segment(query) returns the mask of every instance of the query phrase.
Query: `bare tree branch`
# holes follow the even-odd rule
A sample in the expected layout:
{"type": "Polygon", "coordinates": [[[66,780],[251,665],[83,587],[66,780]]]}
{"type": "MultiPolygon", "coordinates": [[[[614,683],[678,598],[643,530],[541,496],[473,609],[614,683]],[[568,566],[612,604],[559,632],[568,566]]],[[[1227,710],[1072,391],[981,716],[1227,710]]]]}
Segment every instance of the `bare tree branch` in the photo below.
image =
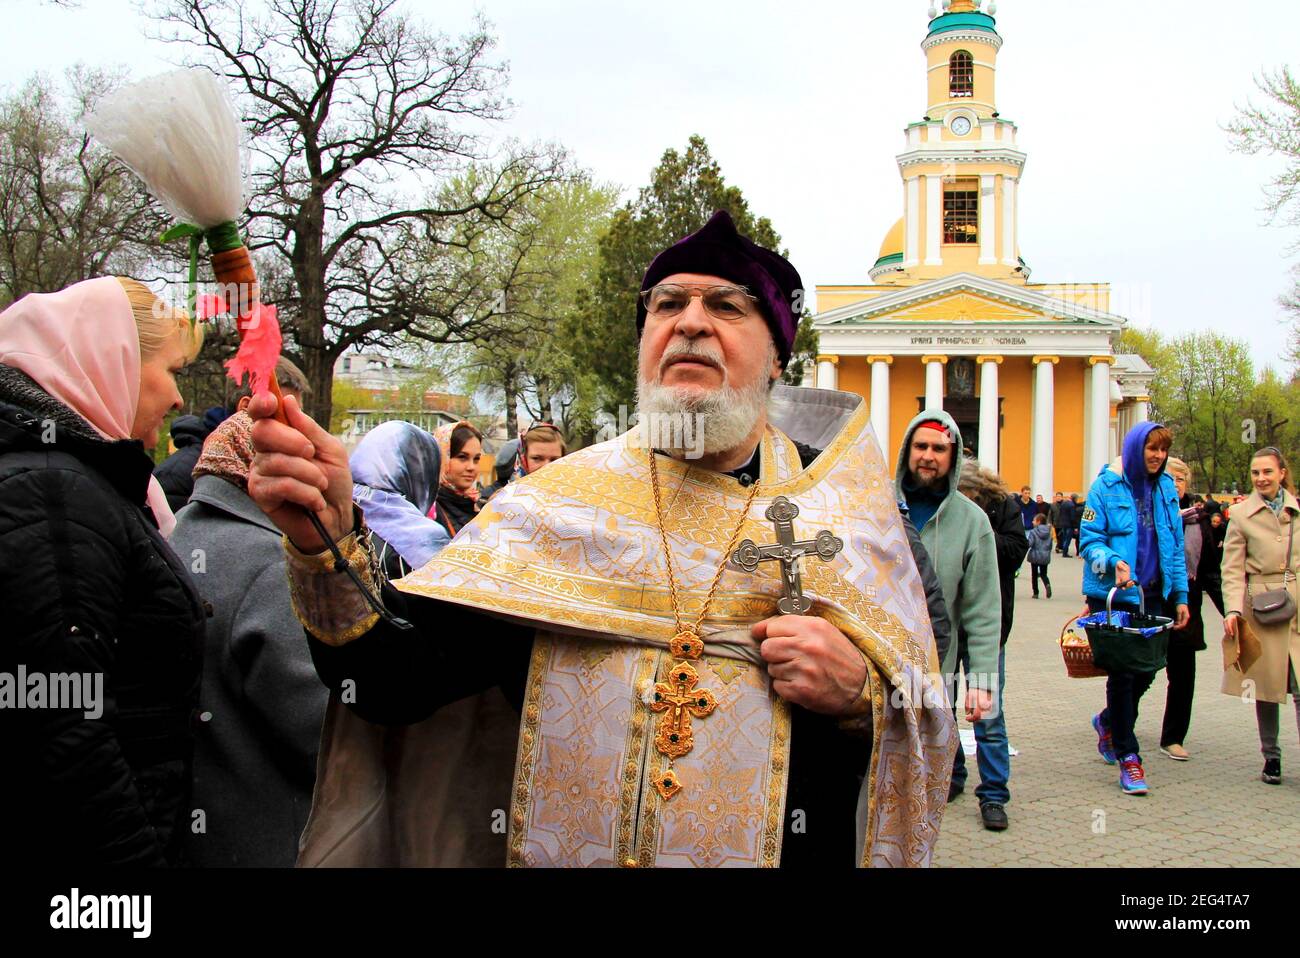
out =
{"type": "Polygon", "coordinates": [[[561,175],[566,158],[557,147],[492,146],[484,130],[507,115],[506,69],[490,60],[495,41],[482,18],[459,40],[432,31],[398,11],[396,0],[267,0],[260,8],[234,0],[159,0],[153,10],[164,39],[186,45],[235,84],[252,141],[251,196],[246,224],[249,248],[283,259],[287,268],[273,287],[288,341],[298,350],[314,390],[309,411],[319,422],[329,422],[333,360],[351,345],[395,344],[404,337],[430,342],[469,342],[493,334],[503,319],[489,307],[494,294],[466,250],[505,229],[526,198],[561,175]]]}

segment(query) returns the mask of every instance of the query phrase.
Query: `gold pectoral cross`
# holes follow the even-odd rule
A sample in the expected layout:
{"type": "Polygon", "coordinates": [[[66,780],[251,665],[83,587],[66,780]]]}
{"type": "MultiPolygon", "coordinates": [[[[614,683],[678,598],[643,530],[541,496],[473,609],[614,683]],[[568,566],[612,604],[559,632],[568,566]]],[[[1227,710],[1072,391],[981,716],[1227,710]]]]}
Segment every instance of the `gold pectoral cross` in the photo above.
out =
{"type": "MultiPolygon", "coordinates": [[[[692,750],[694,744],[691,718],[703,718],[716,710],[717,702],[711,690],[694,688],[700,679],[696,671],[687,661],[674,662],[668,681],[654,685],[654,697],[649,706],[653,712],[663,713],[658,723],[655,740],[656,749],[671,760],[683,756],[692,750]]],[[[655,781],[655,786],[666,801],[682,788],[673,773],[669,771],[655,781]]]]}

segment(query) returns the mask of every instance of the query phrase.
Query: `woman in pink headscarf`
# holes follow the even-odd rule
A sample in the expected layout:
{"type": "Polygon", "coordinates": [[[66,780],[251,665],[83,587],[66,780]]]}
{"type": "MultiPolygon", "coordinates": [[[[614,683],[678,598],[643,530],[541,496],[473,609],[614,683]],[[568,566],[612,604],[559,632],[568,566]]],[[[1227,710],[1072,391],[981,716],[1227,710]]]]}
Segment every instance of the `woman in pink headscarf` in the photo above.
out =
{"type": "Polygon", "coordinates": [[[480,509],[479,492],[476,484],[482,452],[482,433],[466,420],[455,423],[446,424],[433,431],[441,452],[441,471],[435,506],[430,513],[453,536],[474,519],[480,509]]]}
{"type": "Polygon", "coordinates": [[[0,313],[0,616],[0,746],[6,781],[0,792],[0,843],[8,863],[71,866],[97,864],[161,865],[175,862],[189,811],[191,724],[197,703],[205,614],[189,570],[202,571],[202,556],[177,557],[164,539],[174,522],[148,456],[168,411],[181,406],[174,375],[197,354],[202,336],[182,313],[170,310],[137,281],[108,277],[85,281],[53,294],[30,294],[0,313]]]}

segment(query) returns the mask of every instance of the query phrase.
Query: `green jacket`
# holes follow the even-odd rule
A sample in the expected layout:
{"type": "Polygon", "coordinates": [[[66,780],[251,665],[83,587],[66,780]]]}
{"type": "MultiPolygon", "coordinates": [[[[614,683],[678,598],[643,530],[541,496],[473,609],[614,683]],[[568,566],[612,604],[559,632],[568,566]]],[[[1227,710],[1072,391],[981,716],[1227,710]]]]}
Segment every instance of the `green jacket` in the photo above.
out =
{"type": "MultiPolygon", "coordinates": [[[[957,490],[963,458],[960,432],[954,420],[944,411],[926,410],[917,415],[907,428],[900,448],[895,479],[896,494],[901,503],[906,499],[904,480],[908,473],[908,455],[913,432],[924,420],[937,420],[949,427],[955,440],[954,460],[948,476],[948,492],[932,518],[920,530],[921,540],[929,554],[941,585],[954,636],[964,632],[970,659],[967,682],[971,687],[992,688],[997,682],[1000,641],[1001,603],[995,538],[985,511],[957,490]]],[[[948,676],[957,670],[958,642],[952,642],[940,668],[948,676]]]]}

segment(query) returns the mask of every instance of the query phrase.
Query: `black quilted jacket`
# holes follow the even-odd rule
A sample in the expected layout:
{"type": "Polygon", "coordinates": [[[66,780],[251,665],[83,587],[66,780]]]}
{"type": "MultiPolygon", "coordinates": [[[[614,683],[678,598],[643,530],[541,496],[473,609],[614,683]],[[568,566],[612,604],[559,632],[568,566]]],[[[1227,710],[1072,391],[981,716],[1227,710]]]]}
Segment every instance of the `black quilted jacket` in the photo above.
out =
{"type": "Polygon", "coordinates": [[[104,441],[84,420],[46,394],[18,370],[0,364],[0,693],[7,676],[11,696],[21,665],[28,677],[28,705],[33,675],[102,674],[102,716],[87,717],[95,708],[30,708],[0,707],[0,845],[6,865],[38,864],[44,868],[84,864],[162,865],[176,862],[183,829],[190,826],[189,796],[192,734],[201,670],[205,613],[185,567],[162,538],[144,504],[152,464],[139,441],[104,441]]]}

